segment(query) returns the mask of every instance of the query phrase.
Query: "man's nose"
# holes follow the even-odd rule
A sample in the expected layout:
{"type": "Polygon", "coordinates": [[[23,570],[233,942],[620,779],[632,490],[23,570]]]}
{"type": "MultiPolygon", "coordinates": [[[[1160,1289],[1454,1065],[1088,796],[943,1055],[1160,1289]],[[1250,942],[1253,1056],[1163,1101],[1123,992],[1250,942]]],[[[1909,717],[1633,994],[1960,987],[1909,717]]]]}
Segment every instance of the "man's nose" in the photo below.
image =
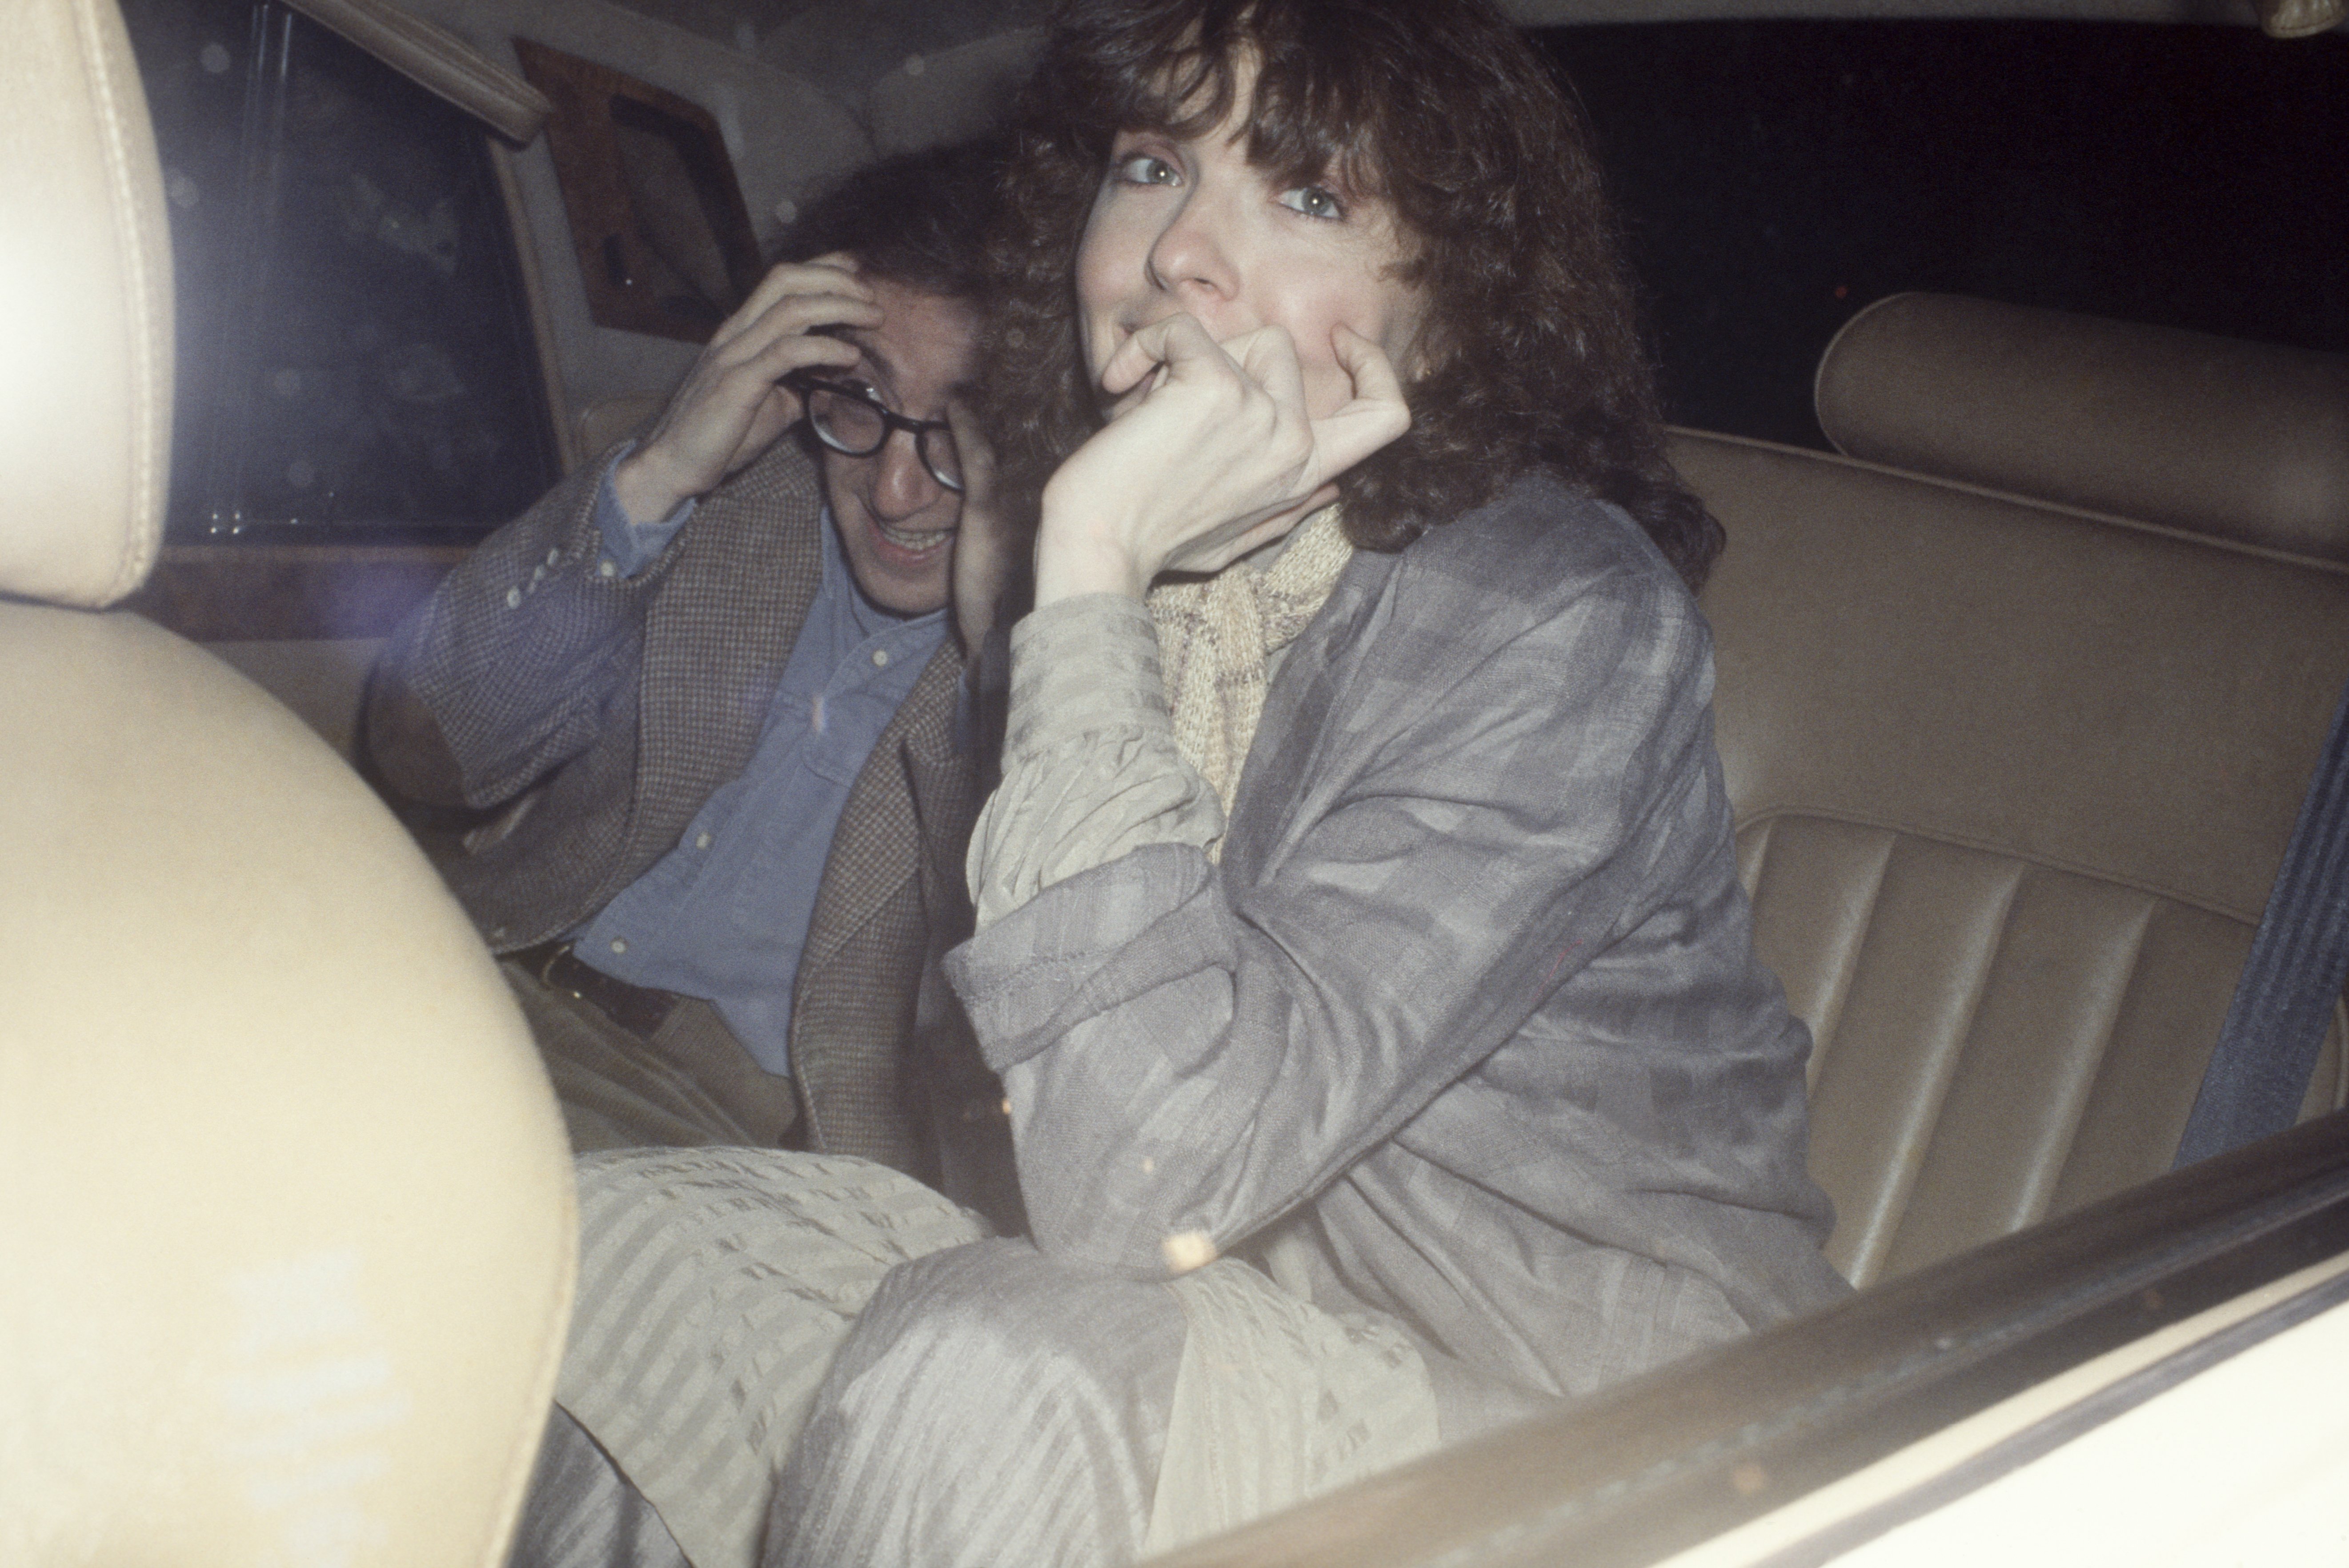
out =
{"type": "Polygon", "coordinates": [[[908,517],[933,504],[945,492],[919,458],[915,432],[903,430],[893,430],[880,451],[870,459],[876,466],[872,492],[874,511],[885,520],[895,521],[908,517]]]}

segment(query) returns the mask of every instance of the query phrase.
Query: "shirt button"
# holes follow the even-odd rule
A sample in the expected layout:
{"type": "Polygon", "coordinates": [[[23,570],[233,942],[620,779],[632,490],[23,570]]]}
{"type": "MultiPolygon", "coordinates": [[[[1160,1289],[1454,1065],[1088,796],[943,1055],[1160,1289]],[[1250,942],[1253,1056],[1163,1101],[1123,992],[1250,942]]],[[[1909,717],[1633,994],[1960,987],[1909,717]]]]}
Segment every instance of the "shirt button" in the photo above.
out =
{"type": "Polygon", "coordinates": [[[624,954],[627,950],[627,943],[625,939],[616,938],[609,942],[610,950],[616,954],[624,954]]]}
{"type": "Polygon", "coordinates": [[[615,577],[617,574],[617,569],[615,562],[609,559],[605,559],[597,566],[598,576],[607,579],[615,577]]]}
{"type": "Polygon", "coordinates": [[[713,836],[708,832],[704,832],[698,835],[695,840],[695,847],[698,850],[706,850],[709,848],[713,841],[713,836]]]}
{"type": "Polygon", "coordinates": [[[505,603],[510,609],[519,607],[523,598],[523,594],[519,587],[511,588],[505,597],[505,603]]]}
{"type": "Polygon", "coordinates": [[[559,565],[561,556],[559,547],[550,549],[546,557],[545,564],[549,568],[559,565]]]}
{"type": "Polygon", "coordinates": [[[872,662],[877,667],[885,668],[889,662],[889,653],[885,649],[874,649],[872,655],[872,662]]]}

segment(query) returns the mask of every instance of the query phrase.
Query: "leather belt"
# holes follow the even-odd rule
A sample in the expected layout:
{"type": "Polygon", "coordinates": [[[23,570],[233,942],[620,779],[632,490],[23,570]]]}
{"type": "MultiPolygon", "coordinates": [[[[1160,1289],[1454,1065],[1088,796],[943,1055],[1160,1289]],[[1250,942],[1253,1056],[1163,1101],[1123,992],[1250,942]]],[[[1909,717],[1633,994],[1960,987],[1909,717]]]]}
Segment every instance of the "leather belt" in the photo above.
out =
{"type": "Polygon", "coordinates": [[[605,974],[574,957],[572,943],[559,940],[510,952],[505,958],[520,965],[547,987],[589,1003],[627,1032],[649,1042],[681,999],[679,993],[633,985],[605,974]]]}

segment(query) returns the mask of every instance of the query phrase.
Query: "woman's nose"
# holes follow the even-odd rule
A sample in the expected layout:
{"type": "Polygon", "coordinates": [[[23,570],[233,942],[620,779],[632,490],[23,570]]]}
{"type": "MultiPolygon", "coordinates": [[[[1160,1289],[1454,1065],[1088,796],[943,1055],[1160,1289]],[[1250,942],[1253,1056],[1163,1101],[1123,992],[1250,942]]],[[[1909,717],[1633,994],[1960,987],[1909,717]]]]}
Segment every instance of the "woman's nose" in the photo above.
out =
{"type": "Polygon", "coordinates": [[[1175,210],[1150,249],[1146,262],[1153,284],[1161,290],[1180,295],[1190,289],[1204,289],[1226,300],[1237,294],[1237,278],[1229,233],[1229,215],[1222,211],[1211,193],[1194,192],[1175,210]]]}
{"type": "Polygon", "coordinates": [[[868,460],[876,465],[872,493],[874,512],[886,520],[894,521],[908,517],[932,504],[944,492],[920,459],[914,432],[907,430],[893,430],[880,451],[868,460]]]}

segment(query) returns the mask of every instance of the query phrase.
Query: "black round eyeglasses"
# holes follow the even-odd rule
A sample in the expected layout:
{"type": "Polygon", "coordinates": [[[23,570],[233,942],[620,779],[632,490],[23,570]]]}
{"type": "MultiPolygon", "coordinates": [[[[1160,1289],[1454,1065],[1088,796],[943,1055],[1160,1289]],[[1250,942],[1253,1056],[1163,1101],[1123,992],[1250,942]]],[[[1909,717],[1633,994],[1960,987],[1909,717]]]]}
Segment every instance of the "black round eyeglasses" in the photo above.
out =
{"type": "Polygon", "coordinates": [[[964,488],[959,457],[949,423],[944,421],[917,421],[900,414],[883,403],[877,392],[863,383],[831,379],[811,368],[790,372],[782,380],[802,397],[812,430],[825,446],[850,457],[868,457],[879,452],[895,431],[904,430],[913,434],[916,452],[926,472],[944,488],[959,493],[964,488]]]}

